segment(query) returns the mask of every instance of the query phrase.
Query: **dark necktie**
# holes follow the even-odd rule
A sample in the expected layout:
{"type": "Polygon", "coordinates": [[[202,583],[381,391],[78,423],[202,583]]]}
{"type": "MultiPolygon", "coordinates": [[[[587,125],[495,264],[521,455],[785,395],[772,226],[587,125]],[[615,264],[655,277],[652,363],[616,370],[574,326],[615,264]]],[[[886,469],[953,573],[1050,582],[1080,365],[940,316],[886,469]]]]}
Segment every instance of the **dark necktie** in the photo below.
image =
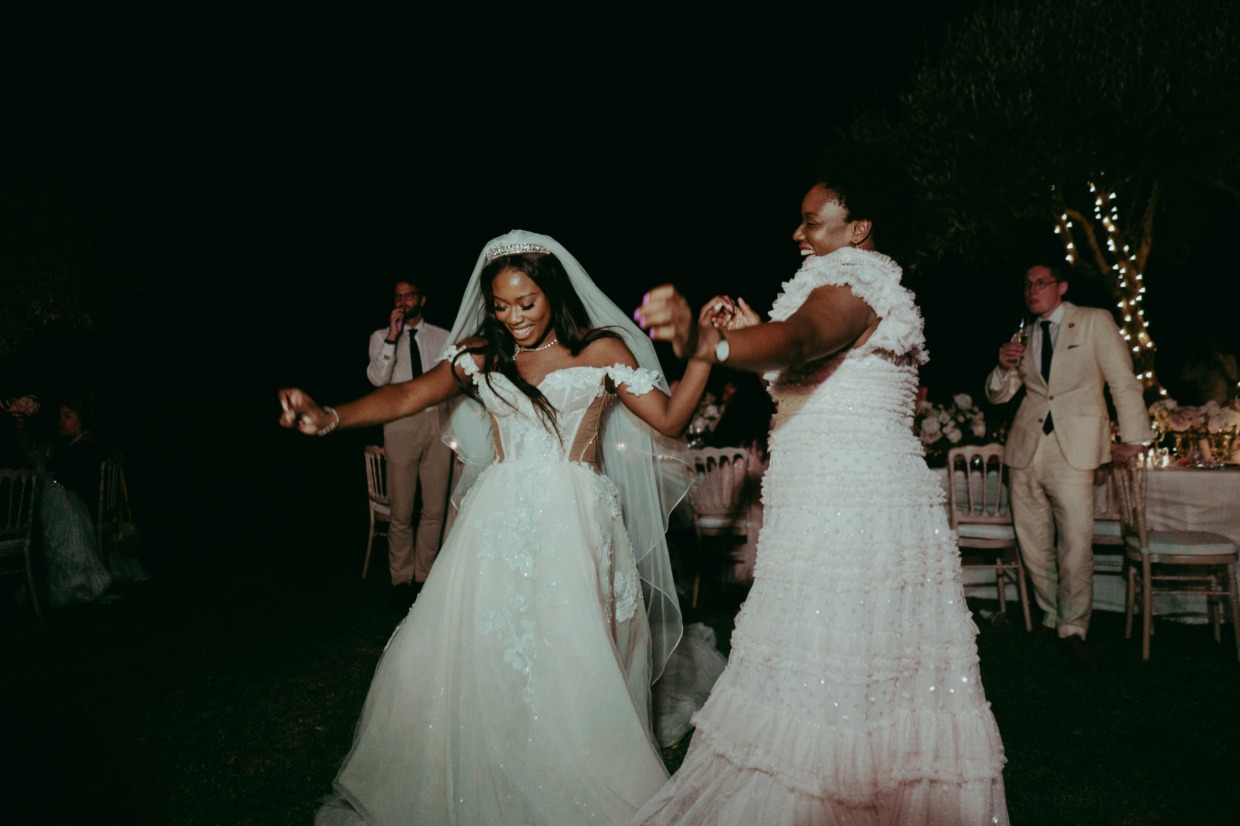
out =
{"type": "MultiPolygon", "coordinates": [[[[1040,321],[1041,331],[1041,374],[1049,386],[1049,381],[1053,351],[1049,321],[1040,321]]],[[[1052,416],[1049,409],[1043,425],[1044,434],[1050,434],[1054,428],[1052,416]]]]}
{"type": "Polygon", "coordinates": [[[423,373],[420,350],[415,338],[416,328],[408,329],[408,338],[410,357],[411,377],[417,377],[423,373]]]}

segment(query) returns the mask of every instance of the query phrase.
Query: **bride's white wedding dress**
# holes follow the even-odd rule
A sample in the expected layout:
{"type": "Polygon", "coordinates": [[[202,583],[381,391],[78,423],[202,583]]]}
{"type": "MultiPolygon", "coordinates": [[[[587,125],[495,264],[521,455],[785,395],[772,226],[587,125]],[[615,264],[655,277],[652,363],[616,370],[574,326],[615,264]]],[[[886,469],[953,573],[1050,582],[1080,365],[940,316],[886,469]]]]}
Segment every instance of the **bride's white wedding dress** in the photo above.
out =
{"type": "Polygon", "coordinates": [[[734,628],[730,661],[705,706],[695,717],[696,732],[683,765],[664,790],[640,811],[638,824],[890,825],[1007,824],[1001,741],[979,679],[975,627],[964,604],[958,555],[937,482],[911,429],[918,365],[925,360],[921,318],[894,262],[877,254],[847,248],[806,262],[775,303],[771,318],[786,319],[821,285],[845,285],[882,319],[866,343],[819,362],[766,376],[778,405],[771,442],[771,462],[763,482],[764,524],[759,537],[753,587],[734,628]]]}
{"type": "Polygon", "coordinates": [[[363,818],[369,824],[624,824],[668,780],[652,738],[650,720],[650,637],[641,587],[615,486],[598,471],[598,433],[610,396],[604,389],[608,378],[638,394],[652,389],[658,374],[644,369],[577,367],[551,372],[538,387],[557,412],[558,434],[538,416],[530,400],[499,373],[484,377],[468,357],[461,360],[492,419],[497,461],[484,470],[462,503],[457,520],[411,612],[392,637],[379,664],[349,754],[334,784],[342,799],[320,809],[318,823],[363,818]]]}

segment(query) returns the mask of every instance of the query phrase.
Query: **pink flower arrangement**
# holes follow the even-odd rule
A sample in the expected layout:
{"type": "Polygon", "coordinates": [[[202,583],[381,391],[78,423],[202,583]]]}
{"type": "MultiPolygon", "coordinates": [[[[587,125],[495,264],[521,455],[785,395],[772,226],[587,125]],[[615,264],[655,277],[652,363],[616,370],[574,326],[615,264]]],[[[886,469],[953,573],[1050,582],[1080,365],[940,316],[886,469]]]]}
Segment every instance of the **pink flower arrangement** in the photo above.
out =
{"type": "Polygon", "coordinates": [[[1179,406],[1174,399],[1165,399],[1154,403],[1149,409],[1156,428],[1163,433],[1181,433],[1193,431],[1202,431],[1210,433],[1230,432],[1240,430],[1240,399],[1236,399],[1225,405],[1212,401],[1200,406],[1179,406]]]}
{"type": "Polygon", "coordinates": [[[36,395],[30,394],[0,401],[0,408],[19,420],[25,420],[38,413],[41,407],[36,395]]]}
{"type": "Polygon", "coordinates": [[[955,394],[950,405],[934,404],[920,394],[914,413],[914,431],[928,453],[945,453],[950,447],[960,444],[979,444],[987,441],[988,434],[984,414],[975,404],[969,394],[955,394]]]}

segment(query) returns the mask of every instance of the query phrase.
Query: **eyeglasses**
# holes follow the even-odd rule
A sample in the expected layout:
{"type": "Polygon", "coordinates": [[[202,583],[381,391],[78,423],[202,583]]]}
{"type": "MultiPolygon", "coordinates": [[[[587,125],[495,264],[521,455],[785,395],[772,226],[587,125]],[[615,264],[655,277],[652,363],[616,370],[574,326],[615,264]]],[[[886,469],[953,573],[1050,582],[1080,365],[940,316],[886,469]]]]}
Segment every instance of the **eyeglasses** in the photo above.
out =
{"type": "Polygon", "coordinates": [[[1052,287],[1060,283],[1053,280],[1027,280],[1023,282],[1023,290],[1030,292],[1044,290],[1052,287]]]}

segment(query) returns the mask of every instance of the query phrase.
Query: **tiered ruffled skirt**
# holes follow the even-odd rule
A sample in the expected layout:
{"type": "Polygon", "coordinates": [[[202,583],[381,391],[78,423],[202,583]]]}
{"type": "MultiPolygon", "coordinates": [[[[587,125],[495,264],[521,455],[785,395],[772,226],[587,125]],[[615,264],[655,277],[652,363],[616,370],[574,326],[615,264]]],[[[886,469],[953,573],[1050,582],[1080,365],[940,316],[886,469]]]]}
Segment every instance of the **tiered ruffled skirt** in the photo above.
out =
{"type": "Polygon", "coordinates": [[[1004,759],[998,731],[980,683],[974,625],[964,604],[958,557],[936,478],[926,467],[904,416],[906,390],[897,383],[876,394],[862,376],[834,402],[783,400],[772,442],[772,462],[764,482],[765,521],[759,540],[754,586],[737,621],[729,664],[695,723],[697,729],[682,768],[636,818],[642,824],[866,824],[1006,824],[1002,769],[1004,759]]]}

